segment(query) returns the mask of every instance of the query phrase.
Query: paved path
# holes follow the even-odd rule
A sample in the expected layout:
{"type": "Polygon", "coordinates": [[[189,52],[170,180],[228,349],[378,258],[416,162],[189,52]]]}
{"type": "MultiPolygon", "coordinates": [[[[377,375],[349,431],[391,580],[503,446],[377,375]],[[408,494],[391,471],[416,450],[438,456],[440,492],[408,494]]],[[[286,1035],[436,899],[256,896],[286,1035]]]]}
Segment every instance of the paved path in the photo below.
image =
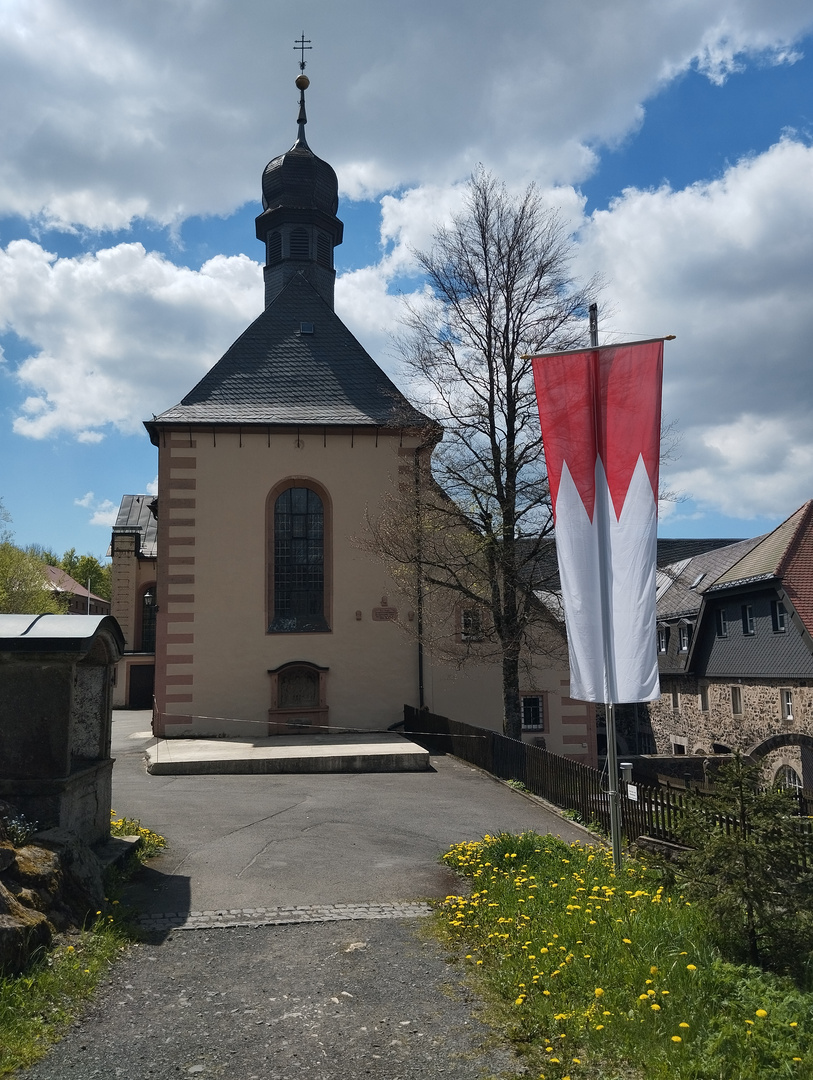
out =
{"type": "Polygon", "coordinates": [[[26,1080],[143,1080],[193,1076],[259,1080],[356,1080],[475,1080],[517,1067],[507,1050],[492,1047],[459,971],[422,932],[426,901],[457,889],[456,878],[436,860],[451,843],[503,830],[554,832],[568,840],[583,840],[584,832],[502,784],[452,758],[432,757],[433,773],[288,776],[149,776],[142,758],[149,735],[149,714],[116,712],[114,716],[114,807],[167,836],[169,849],[140,874],[130,893],[147,918],[148,940],[117,965],[86,1016],[42,1063],[23,1074],[26,1080]]]}

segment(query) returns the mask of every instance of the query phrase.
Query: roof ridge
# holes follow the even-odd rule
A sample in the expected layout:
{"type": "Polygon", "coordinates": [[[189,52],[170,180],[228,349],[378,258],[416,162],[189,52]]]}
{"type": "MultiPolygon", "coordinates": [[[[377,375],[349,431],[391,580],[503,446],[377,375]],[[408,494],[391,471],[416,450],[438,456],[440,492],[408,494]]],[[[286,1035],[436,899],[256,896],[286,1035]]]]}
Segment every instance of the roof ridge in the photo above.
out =
{"type": "Polygon", "coordinates": [[[789,562],[798,547],[801,538],[813,515],[813,500],[807,500],[795,513],[802,511],[797,525],[777,566],[776,576],[783,577],[789,562]]]}

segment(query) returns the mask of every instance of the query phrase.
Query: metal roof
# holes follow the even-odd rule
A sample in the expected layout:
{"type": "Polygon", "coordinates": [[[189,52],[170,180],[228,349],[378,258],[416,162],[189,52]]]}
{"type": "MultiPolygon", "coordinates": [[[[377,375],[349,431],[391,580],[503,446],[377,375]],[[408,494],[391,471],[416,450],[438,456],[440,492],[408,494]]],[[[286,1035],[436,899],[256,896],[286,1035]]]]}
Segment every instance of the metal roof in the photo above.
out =
{"type": "Polygon", "coordinates": [[[180,403],[145,424],[155,442],[155,424],[224,424],[382,426],[436,426],[429,418],[415,410],[303,275],[297,273],[208,373],[180,403]]]}
{"type": "Polygon", "coordinates": [[[664,567],[657,572],[657,615],[659,620],[669,620],[699,612],[704,594],[729,568],[761,542],[762,536],[728,544],[664,567]]]}
{"type": "Polygon", "coordinates": [[[112,616],[47,614],[38,615],[22,614],[2,614],[0,618],[0,651],[70,651],[87,652],[92,647],[94,639],[103,628],[117,640],[120,654],[124,649],[124,639],[118,623],[112,616]]]}
{"type": "Polygon", "coordinates": [[[140,539],[140,555],[153,558],[157,556],[157,520],[150,508],[154,501],[154,496],[143,494],[137,495],[123,495],[113,532],[138,532],[140,539]]]}

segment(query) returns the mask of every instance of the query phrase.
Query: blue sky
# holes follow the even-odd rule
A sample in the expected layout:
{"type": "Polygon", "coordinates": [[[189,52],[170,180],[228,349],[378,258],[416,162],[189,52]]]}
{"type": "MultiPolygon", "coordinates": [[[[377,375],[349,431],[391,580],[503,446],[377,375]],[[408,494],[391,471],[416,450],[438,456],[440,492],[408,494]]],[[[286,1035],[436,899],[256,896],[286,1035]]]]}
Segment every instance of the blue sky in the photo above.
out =
{"type": "Polygon", "coordinates": [[[13,105],[0,120],[4,146],[0,191],[0,488],[18,542],[103,554],[120,495],[146,491],[156,478],[156,457],[140,421],[178,401],[262,308],[261,247],[253,235],[263,166],[295,136],[297,64],[292,46],[304,20],[315,49],[309,54],[308,141],[338,172],[346,242],[337,251],[337,310],[376,359],[399,381],[389,334],[397,328],[399,295],[420,288],[408,248],[427,244],[434,228],[458,207],[463,182],[479,161],[518,189],[533,180],[573,229],[576,270],[605,277],[603,333],[621,336],[678,335],[667,347],[664,407],[682,439],[662,478],[683,500],[663,508],[662,535],[746,536],[769,530],[813,494],[813,383],[809,370],[813,268],[813,13],[805,3],[621,1],[601,13],[588,1],[508,5],[500,18],[486,2],[415,3],[408,18],[395,3],[309,4],[173,0],[119,8],[94,0],[20,0],[0,16],[0,94],[13,105]]]}

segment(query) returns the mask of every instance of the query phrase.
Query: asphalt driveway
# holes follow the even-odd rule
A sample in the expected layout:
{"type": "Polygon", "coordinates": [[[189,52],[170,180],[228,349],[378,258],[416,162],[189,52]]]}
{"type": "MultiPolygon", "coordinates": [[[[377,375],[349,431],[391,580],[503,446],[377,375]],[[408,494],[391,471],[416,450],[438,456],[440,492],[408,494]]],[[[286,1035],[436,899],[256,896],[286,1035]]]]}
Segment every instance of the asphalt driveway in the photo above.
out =
{"type": "Polygon", "coordinates": [[[522,1073],[521,1065],[479,1019],[480,1004],[464,982],[464,969],[425,933],[426,919],[389,916],[338,921],[312,913],[320,905],[387,906],[440,897],[457,888],[456,879],[436,861],[449,844],[502,830],[552,832],[568,840],[583,840],[586,834],[524,796],[452,758],[432,758],[434,772],[362,775],[152,776],[145,772],[142,752],[149,739],[149,713],[114,713],[114,807],[166,836],[170,846],[132,884],[130,900],[152,915],[240,909],[240,925],[161,931],[134,947],[114,968],[84,1016],[44,1060],[23,1074],[26,1080],[175,1080],[182,1076],[244,1080],[356,1080],[471,1080],[522,1073]],[[249,912],[302,906],[304,921],[275,926],[249,912]]]}

